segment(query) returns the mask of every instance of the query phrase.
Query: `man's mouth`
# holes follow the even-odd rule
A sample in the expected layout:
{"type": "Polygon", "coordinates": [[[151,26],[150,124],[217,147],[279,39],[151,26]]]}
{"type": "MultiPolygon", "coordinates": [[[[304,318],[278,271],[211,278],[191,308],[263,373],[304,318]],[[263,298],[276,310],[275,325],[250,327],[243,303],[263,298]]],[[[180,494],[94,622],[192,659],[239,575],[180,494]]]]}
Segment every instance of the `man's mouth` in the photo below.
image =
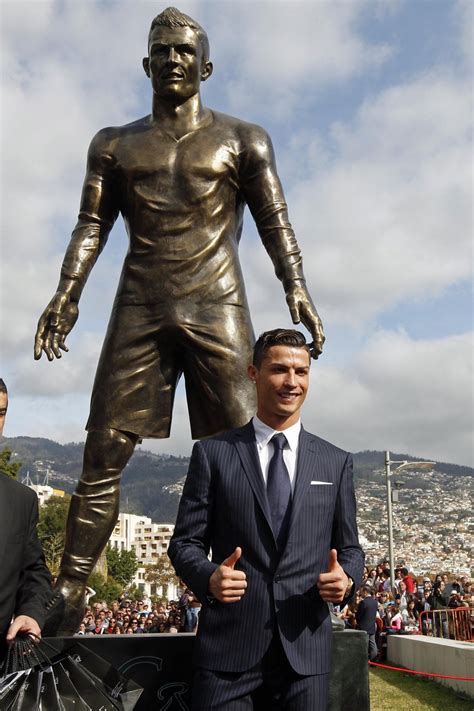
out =
{"type": "Polygon", "coordinates": [[[171,72],[164,74],[162,77],[164,81],[171,81],[169,82],[175,81],[179,81],[183,79],[184,77],[182,73],[178,72],[171,72]]]}
{"type": "Polygon", "coordinates": [[[293,401],[299,397],[299,394],[296,392],[290,392],[284,391],[278,393],[278,396],[282,399],[290,401],[293,401]]]}

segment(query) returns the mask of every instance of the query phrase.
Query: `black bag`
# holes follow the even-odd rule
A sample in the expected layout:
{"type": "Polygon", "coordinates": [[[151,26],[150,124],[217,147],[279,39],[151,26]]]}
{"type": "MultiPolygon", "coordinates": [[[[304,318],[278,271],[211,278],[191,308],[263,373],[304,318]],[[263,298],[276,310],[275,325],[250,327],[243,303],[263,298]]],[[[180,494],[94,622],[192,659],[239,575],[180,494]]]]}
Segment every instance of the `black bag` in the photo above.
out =
{"type": "Polygon", "coordinates": [[[119,699],[113,699],[107,692],[104,686],[99,679],[95,679],[81,664],[79,660],[68,654],[64,654],[52,659],[52,667],[54,672],[58,667],[66,674],[70,682],[78,694],[85,708],[95,711],[123,711],[123,707],[119,699]]]}
{"type": "Polygon", "coordinates": [[[27,673],[21,671],[19,672],[12,673],[7,676],[0,679],[0,711],[6,711],[9,709],[16,698],[21,688],[25,682],[27,673]]]}
{"type": "MultiPolygon", "coordinates": [[[[39,707],[44,711],[65,711],[65,708],[60,698],[54,672],[51,666],[40,673],[42,673],[39,695],[39,707]]],[[[77,703],[75,707],[77,709],[77,703]]]]}
{"type": "Polygon", "coordinates": [[[78,643],[74,643],[59,653],[50,645],[43,641],[38,646],[30,636],[18,635],[14,643],[9,644],[7,656],[0,681],[0,711],[132,711],[141,695],[143,689],[115,669],[111,664],[78,643]],[[55,653],[51,658],[47,655],[51,652],[55,653]]]}
{"type": "Polygon", "coordinates": [[[82,698],[77,690],[74,686],[64,668],[59,664],[54,667],[54,677],[59,697],[63,706],[64,711],[90,711],[88,706],[82,698]]]}
{"type": "Polygon", "coordinates": [[[39,697],[41,685],[41,679],[43,673],[41,669],[33,669],[28,672],[24,672],[24,680],[15,699],[9,709],[9,711],[31,711],[35,709],[39,709],[39,697]]]}
{"type": "Polygon", "coordinates": [[[142,687],[117,670],[112,664],[83,645],[79,643],[74,643],[67,647],[64,653],[72,660],[78,664],[83,672],[87,674],[95,684],[99,686],[115,703],[119,703],[118,707],[124,711],[132,711],[137,703],[143,691],[142,687]]]}

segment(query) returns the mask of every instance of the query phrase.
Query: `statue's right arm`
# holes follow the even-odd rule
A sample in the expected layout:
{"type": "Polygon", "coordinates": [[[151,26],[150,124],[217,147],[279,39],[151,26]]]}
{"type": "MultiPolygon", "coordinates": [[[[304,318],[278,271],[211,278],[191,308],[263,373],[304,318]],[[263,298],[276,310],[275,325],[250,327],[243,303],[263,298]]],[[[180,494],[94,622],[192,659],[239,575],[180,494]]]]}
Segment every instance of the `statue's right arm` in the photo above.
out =
{"type": "Polygon", "coordinates": [[[97,134],[92,141],[88,152],[87,169],[83,187],[79,216],[63,261],[59,283],[55,294],[39,319],[35,340],[34,355],[35,359],[39,359],[44,351],[49,361],[61,357],[61,350],[68,351],[64,341],[77,320],[79,299],[90,272],[105,244],[119,211],[113,183],[113,170],[115,162],[110,135],[110,129],[105,129],[97,134]]]}

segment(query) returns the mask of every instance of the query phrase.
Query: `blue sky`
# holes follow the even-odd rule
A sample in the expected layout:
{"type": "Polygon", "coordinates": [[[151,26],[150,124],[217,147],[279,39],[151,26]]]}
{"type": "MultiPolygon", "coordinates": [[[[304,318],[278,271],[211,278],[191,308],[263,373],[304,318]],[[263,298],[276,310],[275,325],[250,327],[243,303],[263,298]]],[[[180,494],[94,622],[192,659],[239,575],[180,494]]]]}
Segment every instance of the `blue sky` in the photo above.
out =
{"type": "MultiPolygon", "coordinates": [[[[208,29],[215,71],[202,90],[205,104],[264,126],[271,134],[295,232],[301,246],[308,284],[325,325],[327,343],[323,357],[313,365],[312,389],[304,411],[304,426],[348,450],[387,449],[472,465],[472,4],[464,1],[413,0],[302,2],[194,1],[179,5],[208,29]]],[[[119,220],[88,282],[80,306],[80,318],[69,340],[70,351],[60,362],[32,361],[32,342],[38,316],[55,291],[62,257],[76,218],[88,142],[102,126],[122,124],[149,113],[152,92],[141,67],[149,23],[165,7],[151,2],[5,2],[1,3],[2,59],[2,375],[10,387],[11,408],[5,434],[45,436],[60,441],[83,440],[92,381],[126,246],[126,238],[119,220]]],[[[281,287],[247,213],[240,253],[256,332],[279,325],[291,325],[281,287]]],[[[143,443],[156,451],[188,454],[191,446],[183,388],[177,399],[171,440],[143,443]]]]}

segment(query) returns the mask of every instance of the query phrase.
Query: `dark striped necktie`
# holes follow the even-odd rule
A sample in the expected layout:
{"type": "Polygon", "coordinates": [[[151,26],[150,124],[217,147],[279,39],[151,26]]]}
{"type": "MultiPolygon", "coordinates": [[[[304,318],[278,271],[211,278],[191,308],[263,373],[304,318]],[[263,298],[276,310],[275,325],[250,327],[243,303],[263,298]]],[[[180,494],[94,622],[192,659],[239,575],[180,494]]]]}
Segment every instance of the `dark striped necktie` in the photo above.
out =
{"type": "Polygon", "coordinates": [[[283,548],[286,541],[291,510],[291,485],[288,471],[283,458],[283,451],[287,443],[286,437],[283,433],[279,433],[270,438],[274,448],[274,452],[269,464],[267,482],[267,496],[269,504],[274,535],[279,549],[283,548]]]}

